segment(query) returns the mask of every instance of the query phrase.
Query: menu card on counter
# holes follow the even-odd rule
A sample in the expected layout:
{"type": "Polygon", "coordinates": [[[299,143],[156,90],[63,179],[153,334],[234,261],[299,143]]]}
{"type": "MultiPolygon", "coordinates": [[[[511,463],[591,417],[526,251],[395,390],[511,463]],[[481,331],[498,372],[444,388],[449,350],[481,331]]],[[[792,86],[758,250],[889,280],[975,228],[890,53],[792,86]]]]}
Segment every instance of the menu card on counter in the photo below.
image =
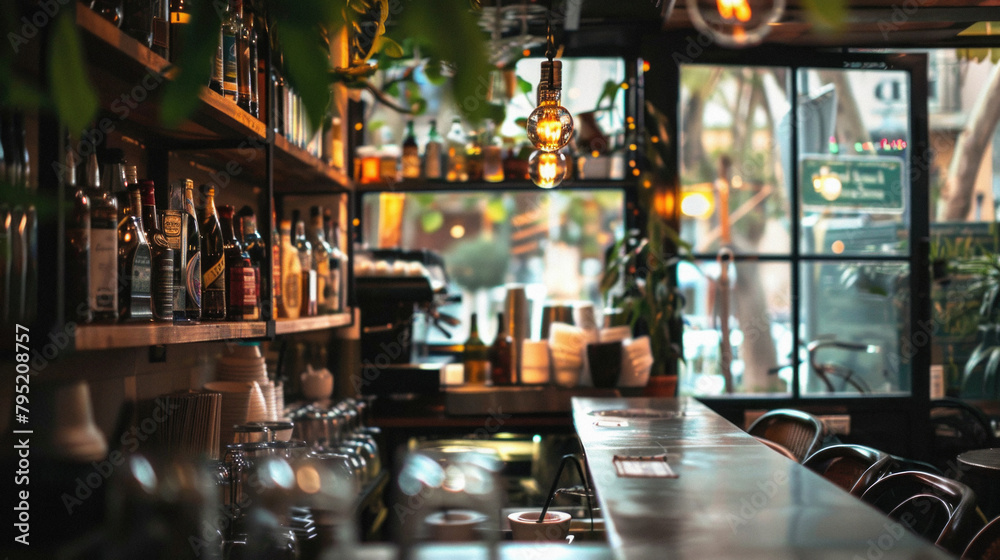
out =
{"type": "Polygon", "coordinates": [[[678,475],[672,470],[667,461],[666,455],[646,456],[623,456],[615,455],[613,461],[617,475],[620,477],[637,478],[678,478],[678,475]]]}

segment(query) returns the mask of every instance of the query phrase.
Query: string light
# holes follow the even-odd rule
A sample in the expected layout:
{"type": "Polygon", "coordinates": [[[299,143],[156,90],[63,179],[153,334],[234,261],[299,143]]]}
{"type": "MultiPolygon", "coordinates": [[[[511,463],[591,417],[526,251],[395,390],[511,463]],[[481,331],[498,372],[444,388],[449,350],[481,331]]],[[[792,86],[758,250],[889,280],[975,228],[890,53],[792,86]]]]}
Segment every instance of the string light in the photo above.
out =
{"type": "Polygon", "coordinates": [[[553,60],[555,53],[553,36],[550,27],[547,33],[546,61],[542,62],[538,92],[538,105],[528,117],[526,127],[527,137],[537,150],[529,159],[529,174],[537,186],[544,188],[551,188],[559,184],[564,178],[567,165],[565,155],[557,153],[568,144],[573,135],[574,125],[572,115],[560,104],[561,98],[562,62],[553,60]]]}

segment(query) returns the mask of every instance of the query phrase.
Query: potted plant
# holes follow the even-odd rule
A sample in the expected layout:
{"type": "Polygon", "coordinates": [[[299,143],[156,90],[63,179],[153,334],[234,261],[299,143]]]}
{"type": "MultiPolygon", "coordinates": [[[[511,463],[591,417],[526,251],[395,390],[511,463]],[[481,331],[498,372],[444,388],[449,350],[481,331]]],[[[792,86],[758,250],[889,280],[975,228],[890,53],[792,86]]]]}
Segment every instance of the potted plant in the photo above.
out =
{"type": "MultiPolygon", "coordinates": [[[[647,168],[641,177],[639,204],[646,218],[646,231],[632,230],[608,250],[600,287],[606,305],[611,309],[620,310],[622,320],[631,326],[635,336],[649,334],[654,363],[646,393],[672,397],[676,391],[678,359],[683,359],[681,343],[682,328],[680,315],[685,302],[675,280],[675,266],[682,261],[692,262],[690,244],[682,240],[670,221],[673,217],[661,201],[670,181],[665,154],[674,147],[668,142],[656,142],[647,137],[646,146],[647,168]]],[[[649,124],[646,134],[667,138],[664,123],[666,118],[649,103],[646,112],[649,124]]]]}

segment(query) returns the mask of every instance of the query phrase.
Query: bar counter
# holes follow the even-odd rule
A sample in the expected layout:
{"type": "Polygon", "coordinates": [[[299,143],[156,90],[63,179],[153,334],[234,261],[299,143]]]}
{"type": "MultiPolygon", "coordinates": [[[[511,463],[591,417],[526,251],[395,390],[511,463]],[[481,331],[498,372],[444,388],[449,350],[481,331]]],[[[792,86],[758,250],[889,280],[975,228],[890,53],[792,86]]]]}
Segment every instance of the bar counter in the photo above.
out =
{"type": "Polygon", "coordinates": [[[945,559],[950,555],[904,529],[891,519],[804,467],[776,453],[700,403],[692,399],[604,398],[573,398],[573,421],[582,443],[604,517],[611,550],[618,559],[685,558],[698,560],[731,558],[790,559],[945,559]],[[663,456],[678,478],[642,478],[618,477],[613,461],[615,456],[663,456]]]}

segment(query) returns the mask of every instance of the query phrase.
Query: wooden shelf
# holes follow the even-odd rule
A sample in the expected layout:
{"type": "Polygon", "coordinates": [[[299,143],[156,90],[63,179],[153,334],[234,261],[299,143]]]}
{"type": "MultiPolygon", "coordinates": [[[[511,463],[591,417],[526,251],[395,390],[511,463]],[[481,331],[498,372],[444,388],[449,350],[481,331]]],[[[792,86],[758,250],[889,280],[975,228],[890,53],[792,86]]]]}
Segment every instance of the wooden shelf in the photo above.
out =
{"type": "Polygon", "coordinates": [[[349,190],[353,188],[353,183],[346,174],[330,166],[325,162],[313,156],[307,151],[292,144],[283,136],[275,135],[274,140],[274,161],[275,191],[289,193],[319,193],[349,190]]]}
{"type": "MultiPolygon", "coordinates": [[[[498,182],[475,181],[461,182],[450,182],[439,179],[409,179],[397,182],[383,181],[365,184],[358,183],[355,191],[362,192],[403,191],[453,191],[457,192],[466,191],[501,191],[520,190],[539,191],[543,190],[530,181],[520,180],[509,180],[498,182]]],[[[568,179],[552,190],[595,189],[619,189],[636,184],[630,177],[626,179],[568,179]]]]}
{"type": "Polygon", "coordinates": [[[80,350],[93,350],[186,343],[251,338],[264,338],[267,334],[267,323],[260,321],[253,322],[205,322],[194,324],[145,323],[110,325],[90,325],[80,326],[75,329],[75,349],[80,350]]]}
{"type": "Polygon", "coordinates": [[[351,325],[353,314],[349,312],[345,313],[341,313],[296,319],[280,319],[275,321],[275,335],[279,335],[341,327],[351,325]]]}
{"type": "Polygon", "coordinates": [[[263,140],[266,135],[266,128],[263,122],[244,111],[231,101],[205,87],[199,94],[200,102],[193,116],[175,129],[163,128],[160,123],[160,104],[164,85],[171,77],[172,68],[169,62],[83,5],[78,3],[76,13],[77,26],[84,31],[82,35],[91,82],[96,85],[102,109],[109,114],[99,121],[107,120],[112,128],[126,120],[144,128],[149,134],[165,138],[190,141],[227,139],[232,140],[248,139],[263,140]]]}

